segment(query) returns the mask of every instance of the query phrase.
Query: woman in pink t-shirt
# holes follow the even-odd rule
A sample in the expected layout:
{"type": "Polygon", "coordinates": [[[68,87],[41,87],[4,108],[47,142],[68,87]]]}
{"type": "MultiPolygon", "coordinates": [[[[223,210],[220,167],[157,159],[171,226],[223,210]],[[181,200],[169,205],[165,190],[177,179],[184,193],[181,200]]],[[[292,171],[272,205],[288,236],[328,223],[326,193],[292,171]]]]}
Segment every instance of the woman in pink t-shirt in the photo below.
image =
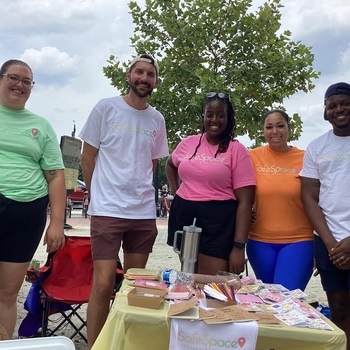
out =
{"type": "Polygon", "coordinates": [[[182,230],[184,226],[190,226],[196,218],[196,226],[202,228],[200,240],[196,272],[207,274],[215,274],[220,270],[240,273],[244,270],[245,254],[245,244],[250,226],[251,210],[254,201],[255,179],[252,163],[247,149],[234,138],[235,120],[235,114],[229,95],[225,93],[210,92],[205,95],[202,118],[203,125],[201,134],[189,136],[180,142],[166,163],[166,173],[171,192],[175,196],[170,211],[168,229],[168,245],[173,245],[175,231],[182,230]]]}

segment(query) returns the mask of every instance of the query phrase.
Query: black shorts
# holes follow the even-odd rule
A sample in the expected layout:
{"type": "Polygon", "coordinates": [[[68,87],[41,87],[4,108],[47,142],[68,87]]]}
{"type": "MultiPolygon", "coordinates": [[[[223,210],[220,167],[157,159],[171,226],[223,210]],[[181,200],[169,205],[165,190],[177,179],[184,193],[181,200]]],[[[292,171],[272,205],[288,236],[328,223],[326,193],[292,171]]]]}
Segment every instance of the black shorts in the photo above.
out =
{"type": "MultiPolygon", "coordinates": [[[[233,247],[235,228],[237,206],[238,202],[234,200],[216,201],[206,201],[205,202],[184,200],[176,194],[172,203],[170,210],[168,224],[168,237],[167,244],[173,246],[174,235],[177,230],[183,231],[183,226],[188,226],[193,224],[194,218],[196,218],[196,226],[202,228],[199,247],[199,253],[218,258],[228,260],[233,247]]],[[[176,245],[179,249],[181,246],[181,234],[176,245]]]]}
{"type": "Polygon", "coordinates": [[[0,217],[0,261],[7,262],[18,262],[16,263],[28,262],[32,259],[39,244],[46,225],[47,215],[48,196],[46,196],[30,202],[20,202],[6,199],[6,203],[2,202],[0,217]]]}
{"type": "Polygon", "coordinates": [[[316,266],[320,274],[322,284],[324,291],[329,292],[344,292],[350,290],[350,270],[342,270],[336,267],[336,265],[330,260],[328,251],[325,245],[322,240],[319,236],[315,235],[314,243],[315,245],[315,258],[316,266]]]}

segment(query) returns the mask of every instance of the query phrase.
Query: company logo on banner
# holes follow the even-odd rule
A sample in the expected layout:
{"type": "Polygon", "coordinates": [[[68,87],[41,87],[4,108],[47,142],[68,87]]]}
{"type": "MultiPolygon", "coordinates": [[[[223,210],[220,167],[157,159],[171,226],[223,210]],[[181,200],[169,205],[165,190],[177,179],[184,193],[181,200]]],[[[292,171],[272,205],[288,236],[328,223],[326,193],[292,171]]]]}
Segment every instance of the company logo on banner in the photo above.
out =
{"type": "Polygon", "coordinates": [[[211,324],[209,325],[202,321],[193,321],[178,319],[172,319],[171,324],[170,341],[169,350],[228,350],[232,349],[245,350],[255,350],[256,346],[258,331],[258,326],[255,321],[234,323],[211,324]]]}

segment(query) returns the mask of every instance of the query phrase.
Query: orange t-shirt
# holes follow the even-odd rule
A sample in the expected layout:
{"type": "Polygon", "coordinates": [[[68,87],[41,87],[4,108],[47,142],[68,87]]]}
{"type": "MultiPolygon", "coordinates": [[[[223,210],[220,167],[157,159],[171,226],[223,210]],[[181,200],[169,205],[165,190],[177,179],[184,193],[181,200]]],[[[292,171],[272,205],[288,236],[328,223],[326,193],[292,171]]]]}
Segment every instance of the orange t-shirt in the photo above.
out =
{"type": "Polygon", "coordinates": [[[302,167],[304,151],[293,146],[289,152],[275,152],[267,145],[249,151],[252,159],[257,183],[256,190],[255,205],[257,217],[250,230],[249,238],[263,242],[285,244],[300,241],[313,240],[313,231],[304,211],[301,196],[301,180],[298,174],[302,167]]]}

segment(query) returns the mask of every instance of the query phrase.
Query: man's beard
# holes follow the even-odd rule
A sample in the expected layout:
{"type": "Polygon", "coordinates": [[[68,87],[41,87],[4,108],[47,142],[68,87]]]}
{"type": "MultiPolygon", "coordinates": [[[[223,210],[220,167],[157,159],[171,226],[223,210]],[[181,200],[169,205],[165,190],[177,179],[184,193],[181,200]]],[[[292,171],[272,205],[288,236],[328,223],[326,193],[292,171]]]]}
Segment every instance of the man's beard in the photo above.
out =
{"type": "Polygon", "coordinates": [[[154,89],[149,89],[143,92],[141,92],[137,89],[137,85],[134,83],[129,83],[129,85],[132,90],[135,94],[136,95],[141,98],[143,98],[151,95],[151,94],[153,90],[154,89]]]}

